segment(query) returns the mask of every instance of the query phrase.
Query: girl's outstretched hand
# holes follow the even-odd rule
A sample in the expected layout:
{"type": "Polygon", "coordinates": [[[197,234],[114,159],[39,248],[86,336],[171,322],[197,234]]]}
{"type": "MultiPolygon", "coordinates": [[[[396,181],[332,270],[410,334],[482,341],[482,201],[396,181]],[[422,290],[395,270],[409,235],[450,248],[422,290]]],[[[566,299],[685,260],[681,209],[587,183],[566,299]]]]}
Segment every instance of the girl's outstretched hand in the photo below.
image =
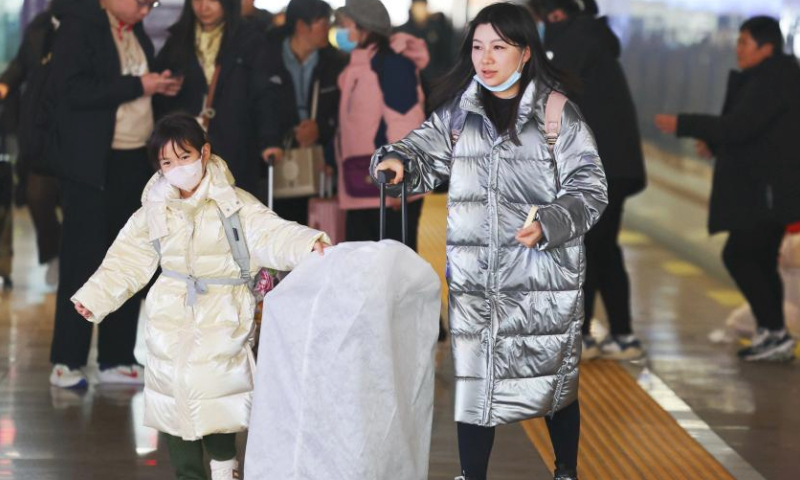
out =
{"type": "Polygon", "coordinates": [[[86,319],[88,320],[92,318],[93,317],[93,313],[79,302],[75,302],[75,308],[78,313],[86,319]]]}
{"type": "Polygon", "coordinates": [[[314,244],[313,251],[317,252],[320,256],[324,256],[324,251],[325,249],[330,247],[331,245],[324,243],[320,241],[318,241],[314,244]]]}

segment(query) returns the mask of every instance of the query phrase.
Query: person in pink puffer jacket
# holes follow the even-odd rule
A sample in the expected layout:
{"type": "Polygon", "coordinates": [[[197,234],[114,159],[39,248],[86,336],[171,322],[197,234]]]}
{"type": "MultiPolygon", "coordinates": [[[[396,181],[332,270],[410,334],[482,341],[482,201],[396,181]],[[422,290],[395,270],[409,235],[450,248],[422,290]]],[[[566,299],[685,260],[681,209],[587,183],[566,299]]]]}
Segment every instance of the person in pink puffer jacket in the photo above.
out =
{"type": "MultiPolygon", "coordinates": [[[[399,140],[425,121],[424,100],[418,73],[429,63],[429,54],[424,40],[402,33],[391,35],[391,25],[388,13],[380,0],[349,0],[340,11],[343,25],[349,32],[349,41],[354,42],[356,47],[352,52],[349,64],[338,78],[341,95],[336,153],[339,172],[339,202],[342,209],[347,210],[346,239],[350,241],[377,240],[379,225],[379,197],[368,173],[369,159],[378,147],[399,140]]],[[[418,224],[423,204],[418,196],[409,204],[409,246],[416,250],[418,224]]],[[[400,223],[399,212],[390,209],[387,218],[387,237],[400,240],[400,223]]]]}

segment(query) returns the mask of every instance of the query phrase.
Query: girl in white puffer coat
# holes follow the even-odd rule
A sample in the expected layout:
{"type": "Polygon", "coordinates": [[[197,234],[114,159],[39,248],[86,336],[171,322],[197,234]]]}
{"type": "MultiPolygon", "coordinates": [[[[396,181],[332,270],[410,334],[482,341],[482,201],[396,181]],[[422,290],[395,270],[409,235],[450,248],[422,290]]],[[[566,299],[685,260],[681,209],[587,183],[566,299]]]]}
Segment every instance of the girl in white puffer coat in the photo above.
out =
{"type": "Polygon", "coordinates": [[[165,435],[177,478],[204,478],[203,446],[211,458],[212,479],[237,478],[235,434],[248,428],[253,387],[254,364],[252,350],[255,298],[245,277],[254,278],[260,267],[289,271],[315,250],[321,255],[330,242],[326,234],[280,218],[251,195],[236,187],[224,161],[212,153],[204,132],[193,117],[176,114],[159,121],[148,144],[149,157],[158,170],[143,191],[143,206],[132,216],[111,247],[99,269],[73,297],[77,311],[88,320],[97,323],[147,284],[160,264],[162,271],[146,298],[146,316],[145,425],[155,428],[165,435]],[[243,235],[250,258],[249,272],[241,271],[234,256],[224,225],[230,226],[232,217],[241,222],[235,236],[243,235]]]}

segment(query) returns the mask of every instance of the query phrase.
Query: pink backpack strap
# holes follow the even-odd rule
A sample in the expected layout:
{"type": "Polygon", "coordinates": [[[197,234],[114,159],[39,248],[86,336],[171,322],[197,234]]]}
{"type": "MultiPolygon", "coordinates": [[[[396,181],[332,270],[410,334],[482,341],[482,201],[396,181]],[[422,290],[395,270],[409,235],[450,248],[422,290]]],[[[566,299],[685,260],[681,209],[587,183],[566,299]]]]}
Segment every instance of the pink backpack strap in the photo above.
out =
{"type": "Polygon", "coordinates": [[[564,95],[556,91],[552,91],[548,97],[545,109],[545,137],[549,150],[552,153],[561,130],[561,123],[563,111],[568,98],[564,95]]]}

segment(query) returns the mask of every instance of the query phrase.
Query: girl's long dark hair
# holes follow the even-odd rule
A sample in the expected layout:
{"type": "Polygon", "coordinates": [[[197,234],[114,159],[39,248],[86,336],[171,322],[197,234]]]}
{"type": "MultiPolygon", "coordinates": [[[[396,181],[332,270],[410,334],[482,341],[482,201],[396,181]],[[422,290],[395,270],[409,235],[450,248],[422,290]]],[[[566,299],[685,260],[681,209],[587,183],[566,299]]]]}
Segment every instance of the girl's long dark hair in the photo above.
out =
{"type": "MultiPolygon", "coordinates": [[[[160,68],[170,68],[176,73],[185,73],[190,63],[195,56],[195,26],[197,19],[192,7],[192,0],[185,0],[179,20],[169,28],[170,38],[163,56],[164,60],[160,68]]],[[[224,13],[223,20],[225,24],[225,28],[216,62],[218,65],[231,40],[237,32],[241,21],[241,0],[218,0],[222,5],[224,13]]]]}
{"type": "MultiPolygon", "coordinates": [[[[504,41],[519,48],[530,47],[531,57],[523,69],[520,84],[520,93],[516,98],[510,117],[515,119],[523,92],[530,81],[537,80],[549,88],[563,92],[577,89],[577,82],[569,75],[555,68],[547,58],[538,34],[536,25],[531,14],[525,7],[510,3],[497,3],[483,8],[470,23],[459,52],[456,64],[445,76],[435,82],[429,105],[435,110],[462,93],[471,82],[476,73],[472,61],[472,42],[477,27],[489,23],[504,41]]],[[[482,93],[481,97],[485,107],[491,98],[491,92],[481,87],[482,93]]]]}

